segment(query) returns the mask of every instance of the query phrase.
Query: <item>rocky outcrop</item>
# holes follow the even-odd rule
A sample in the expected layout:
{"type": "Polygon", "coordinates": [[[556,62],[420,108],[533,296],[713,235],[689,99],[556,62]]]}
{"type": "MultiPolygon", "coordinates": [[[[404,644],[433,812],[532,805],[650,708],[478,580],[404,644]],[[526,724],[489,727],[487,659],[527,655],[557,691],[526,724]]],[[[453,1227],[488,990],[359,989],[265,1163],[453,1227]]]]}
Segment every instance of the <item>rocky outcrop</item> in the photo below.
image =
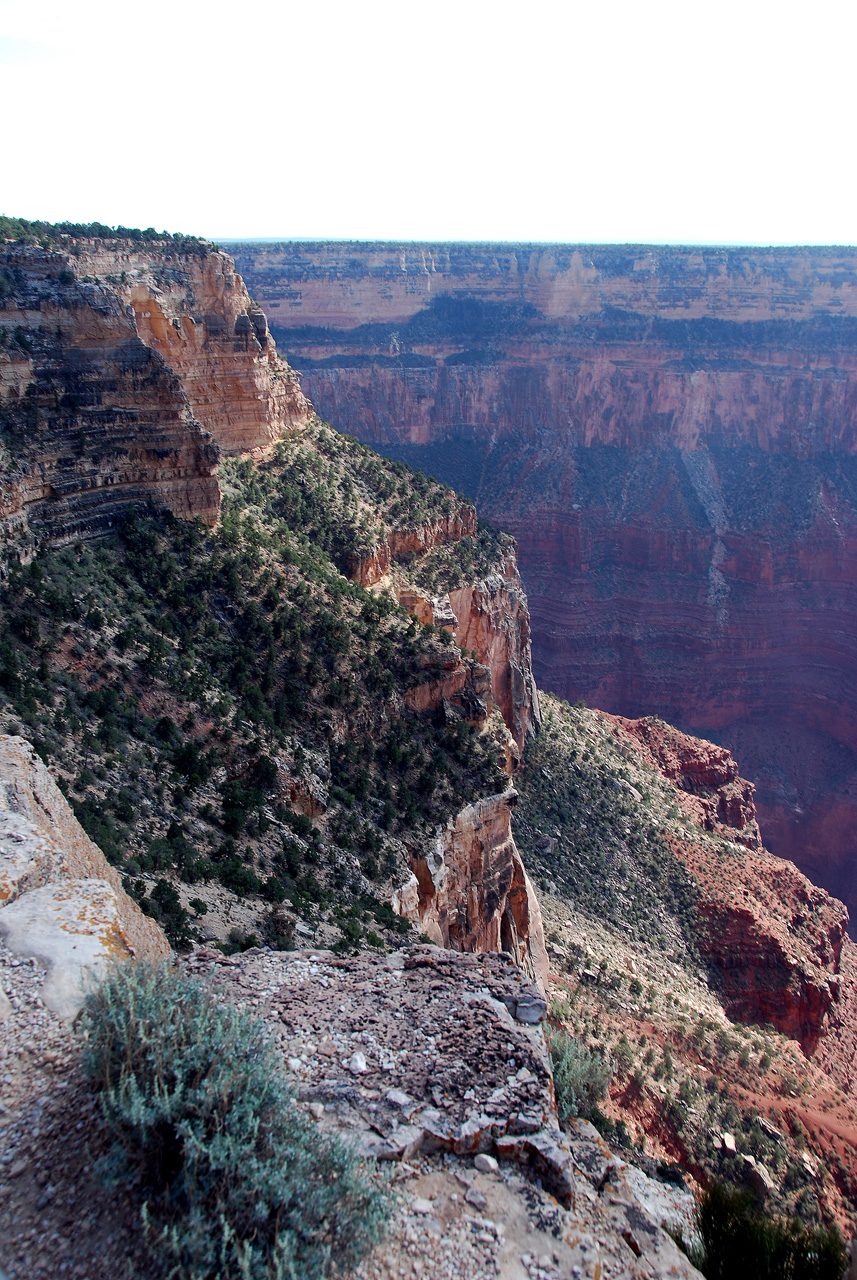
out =
{"type": "Polygon", "coordinates": [[[447,630],[459,648],[473,652],[490,677],[489,687],[483,687],[480,676],[473,680],[450,660],[450,672],[433,692],[428,685],[415,689],[407,701],[417,710],[417,701],[427,706],[448,697],[447,686],[456,695],[470,683],[477,698],[498,707],[520,753],[527,735],[535,733],[540,723],[538,692],[532,668],[529,610],[514,550],[506,550],[495,570],[479,580],[438,596],[430,596],[409,581],[396,583],[394,588],[399,604],[420,621],[447,630]]]}
{"type": "Polygon", "coordinates": [[[376,547],[349,567],[349,575],[365,587],[371,587],[381,580],[389,571],[397,558],[424,555],[436,547],[455,542],[467,536],[474,537],[477,527],[476,510],[471,504],[461,501],[456,510],[433,521],[410,528],[387,528],[376,547]]]}
{"type": "Polygon", "coordinates": [[[491,674],[491,695],[521,751],[528,733],[536,733],[540,720],[538,695],[531,662],[530,616],[515,557],[508,557],[497,571],[475,584],[462,587],[449,593],[449,608],[456,621],[454,634],[457,645],[476,652],[491,674]]]}
{"type": "Polygon", "coordinates": [[[518,794],[512,789],[467,806],[437,832],[432,847],[410,849],[412,876],[393,896],[393,909],[416,925],[436,944],[463,952],[504,951],[542,983],[547,978],[548,964],[540,909],[511,832],[511,813],[518,794]]]}
{"type": "Polygon", "coordinates": [[[75,262],[75,272],[93,275],[99,281],[119,275],[118,294],[131,309],[137,334],[144,345],[161,356],[165,364],[177,374],[194,418],[209,432],[223,453],[248,455],[263,452],[284,434],[303,427],[309,410],[294,374],[278,356],[262,309],[251,300],[230,256],[215,249],[189,255],[178,263],[158,261],[127,243],[85,241],[75,262]]]}
{"type": "Polygon", "coordinates": [[[40,994],[45,1005],[64,1018],[75,1017],[90,982],[103,973],[110,961],[132,957],[153,959],[171,952],[162,931],[125,893],[118,875],[78,823],[42,761],[24,739],[2,736],[0,740],[0,937],[14,954],[34,957],[49,970],[40,994]]]}
{"type": "MultiPolygon", "coordinates": [[[[557,1128],[542,1028],[514,1018],[521,979],[501,957],[464,956],[424,947],[389,954],[342,957],[327,951],[277,952],[254,950],[231,958],[205,950],[188,959],[188,968],[230,1003],[243,1005],[260,1019],[298,1094],[296,1106],[324,1134],[337,1134],[392,1171],[394,1186],[383,1242],[352,1274],[356,1280],[386,1280],[403,1272],[433,1280],[444,1275],[530,1277],[610,1276],[614,1280],[700,1280],[664,1230],[684,1226],[691,1193],[668,1188],[625,1162],[582,1123],[565,1135],[557,1128]]],[[[0,1038],[4,1152],[0,1170],[5,1223],[3,1269],[14,1280],[77,1270],[94,1280],[111,1280],[131,1267],[141,1276],[153,1273],[138,1201],[119,1184],[106,1196],[97,1174],[113,1140],[80,1069],[81,1039],[41,1008],[40,975],[29,966],[6,964],[0,947],[0,981],[12,997],[15,1009],[0,1038]],[[68,1233],[68,1207],[71,1202],[87,1230],[68,1233]]]]}
{"type": "Polygon", "coordinates": [[[0,251],[0,269],[9,286],[0,300],[0,399],[5,425],[4,473],[0,482],[0,530],[11,549],[27,551],[36,541],[60,542],[106,532],[123,513],[149,502],[184,517],[215,523],[221,502],[215,467],[220,454],[257,454],[306,420],[307,406],[294,375],[279,358],[262,314],[252,303],[228,256],[205,246],[194,252],[167,244],[68,239],[65,251],[8,243],[0,251]]]}
{"type": "MultiPolygon", "coordinates": [[[[228,998],[249,1003],[267,1024],[293,1076],[298,1097],[324,1133],[342,1134],[364,1154],[382,1161],[407,1161],[395,1174],[398,1186],[415,1163],[423,1161],[423,1194],[414,1199],[407,1235],[409,1257],[426,1277],[440,1275],[446,1267],[421,1255],[420,1220],[451,1241],[463,1214],[468,1233],[481,1232],[484,1247],[496,1232],[509,1238],[494,1270],[499,1274],[601,1275],[699,1280],[664,1228],[687,1232],[695,1202],[689,1190],[668,1189],[614,1153],[587,1122],[574,1121],[567,1133],[559,1129],[541,1016],[545,1008],[505,956],[457,954],[422,945],[384,956],[335,957],[330,951],[250,954],[229,959],[210,951],[197,952],[188,964],[228,998]],[[529,1215],[497,1190],[516,1188],[530,1206],[539,1202],[539,1185],[554,1198],[529,1215]],[[537,1255],[547,1209],[552,1232],[547,1257],[537,1255]],[[452,1174],[448,1188],[441,1182],[441,1168],[452,1174]],[[518,1182],[520,1172],[533,1181],[518,1182]]],[[[456,1251],[457,1272],[470,1275],[468,1252],[456,1251]]]]}
{"type": "Polygon", "coordinates": [[[236,247],[238,263],[323,417],[456,486],[477,501],[481,514],[516,535],[532,613],[538,681],[561,696],[634,717],[654,713],[730,746],[755,784],[766,842],[857,910],[857,655],[855,644],[857,324],[857,253],[847,248],[740,249],[609,246],[303,244],[236,247]]]}
{"type": "Polygon", "coordinates": [[[634,739],[643,749],[643,756],[662,777],[675,784],[683,794],[679,798],[682,809],[700,826],[708,830],[716,830],[756,851],[761,851],[762,846],[754,800],[755,786],[739,776],[737,763],[729,751],[717,745],[683,733],[654,716],[632,721],[621,717],[606,717],[618,730],[634,739]]]}
{"type": "Polygon", "coordinates": [[[689,868],[697,887],[698,951],[712,969],[714,981],[730,1017],[747,1023],[770,1024],[800,1044],[806,1054],[815,1054],[841,1023],[857,1022],[857,1003],[848,980],[843,994],[843,968],[850,975],[857,947],[847,935],[848,913],[843,904],[809,882],[792,863],[773,857],[761,845],[751,785],[739,776],[737,763],[725,749],[684,734],[654,717],[638,721],[604,716],[617,739],[674,786],[676,805],[696,827],[724,838],[728,842],[695,840],[691,831],[674,829],[668,839],[675,855],[689,868]]]}

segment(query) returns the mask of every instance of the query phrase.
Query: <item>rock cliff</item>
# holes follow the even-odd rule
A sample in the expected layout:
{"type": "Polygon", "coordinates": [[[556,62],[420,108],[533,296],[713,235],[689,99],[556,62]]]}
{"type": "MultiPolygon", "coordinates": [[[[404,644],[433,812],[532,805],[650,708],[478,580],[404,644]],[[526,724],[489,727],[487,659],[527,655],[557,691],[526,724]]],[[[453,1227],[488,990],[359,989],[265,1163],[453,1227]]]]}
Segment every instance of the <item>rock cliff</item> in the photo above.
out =
{"type": "Polygon", "coordinates": [[[499,795],[482,799],[458,812],[437,834],[431,847],[413,847],[410,856],[412,871],[410,879],[392,895],[394,910],[418,926],[436,944],[465,952],[504,951],[543,985],[549,970],[540,907],[513,838],[510,817],[518,795],[512,788],[499,795]]]}
{"type": "MultiPolygon", "coordinates": [[[[699,922],[698,949],[709,964],[729,1015],[740,1022],[769,1024],[799,1043],[808,1055],[816,1052],[823,1038],[833,1032],[831,1022],[840,998],[842,950],[857,956],[857,945],[845,934],[849,916],[843,904],[812,884],[790,862],[774,858],[761,846],[751,784],[739,777],[737,763],[725,749],[681,733],[660,721],[608,718],[619,738],[642,747],[642,758],[675,787],[677,804],[695,826],[725,838],[729,845],[697,841],[675,830],[668,841],[676,856],[687,866],[700,892],[696,907],[699,922]]],[[[846,1012],[845,1022],[857,1022],[857,1004],[846,1012]]]]}
{"type": "MultiPolygon", "coordinates": [[[[117,531],[122,544],[127,513],[163,510],[210,525],[227,555],[221,582],[204,570],[195,590],[208,596],[207,608],[194,601],[193,630],[224,634],[209,656],[216,662],[234,648],[239,669],[229,674],[220,708],[247,686],[247,661],[257,629],[266,657],[250,719],[284,724],[319,700],[291,753],[270,752],[286,763],[278,773],[279,808],[313,821],[333,846],[337,877],[369,890],[353,847],[383,850],[391,893],[411,864],[422,869],[427,838],[416,809],[435,807],[447,859],[443,886],[422,902],[408,898],[408,918],[452,947],[506,947],[536,975],[547,972],[539,911],[511,836],[508,803],[501,793],[539,716],[530,658],[529,618],[511,539],[480,531],[473,504],[332,434],[316,419],[228,256],[197,241],[85,234],[63,235],[56,228],[38,244],[6,241],[0,256],[0,371],[6,470],[0,481],[6,551],[16,576],[18,560],[117,531]],[[454,804],[437,798],[396,742],[404,840],[377,834],[378,803],[394,812],[388,774],[361,825],[341,811],[343,795],[366,799],[366,780],[346,756],[338,792],[305,766],[310,758],[329,775],[331,736],[337,751],[357,733],[379,742],[395,720],[402,740],[418,720],[421,735],[468,726],[477,738],[455,740],[456,762],[446,765],[447,741],[425,755],[460,777],[454,804]],[[361,587],[369,651],[396,598],[423,622],[445,627],[467,654],[397,617],[372,660],[372,685],[348,702],[367,673],[349,652],[358,622],[340,572],[361,587]],[[255,509],[239,577],[231,552],[243,542],[235,526],[216,528],[225,492],[233,522],[255,509]],[[248,606],[248,580],[259,568],[259,548],[271,539],[265,572],[272,585],[248,606]],[[306,559],[308,541],[330,569],[329,596],[306,559]],[[345,704],[333,727],[320,734],[316,725],[345,704]],[[495,733],[493,706],[501,711],[508,729],[495,733]],[[271,506],[259,512],[262,485],[271,506]]],[[[26,700],[55,707],[59,689],[86,680],[84,719],[128,703],[169,725],[179,704],[194,741],[188,752],[223,758],[219,786],[243,791],[256,765],[210,745],[211,706],[201,693],[211,682],[211,667],[189,679],[183,656],[170,691],[156,687],[175,636],[184,654],[191,634],[186,622],[163,625],[163,608],[154,606],[152,634],[125,637],[128,614],[153,605],[156,582],[127,587],[186,538],[151,526],[138,559],[135,530],[119,556],[132,558],[97,602],[82,547],[70,595],[65,565],[40,558],[27,582],[51,584],[44,599],[13,589],[3,616],[7,663],[18,640],[39,645],[39,676],[26,700]],[[82,618],[103,629],[115,650],[103,668],[85,638],[59,632],[58,619],[82,618]],[[121,655],[140,641],[151,651],[135,674],[121,655]]],[[[177,871],[151,831],[117,830],[105,811],[118,801],[109,786],[89,794],[75,801],[149,911],[166,915],[175,944],[186,946],[190,914],[176,887],[135,877],[142,871],[177,871]]],[[[266,878],[229,866],[222,882],[285,895],[271,869],[287,875],[278,828],[257,852],[266,878]]],[[[188,574],[201,570],[199,531],[190,535],[184,568],[155,575],[174,605],[185,611],[188,574]]],[[[82,764],[63,717],[49,747],[75,778],[82,764]]],[[[163,823],[176,839],[189,823],[183,787],[178,810],[163,823]]],[[[304,855],[313,867],[318,851],[292,843],[290,880],[304,855]]],[[[209,917],[227,935],[232,907],[219,902],[209,917]]],[[[2,687],[20,695],[22,682],[6,665],[2,687]]],[[[214,786],[203,807],[210,816],[219,798],[214,786]]],[[[214,861],[202,859],[206,879],[218,878],[214,861]]],[[[253,825],[265,836],[272,818],[263,815],[253,825]]],[[[312,873],[309,892],[326,892],[312,873]]],[[[206,763],[188,789],[212,772],[206,763]]],[[[172,729],[160,737],[173,754],[172,729]]],[[[120,810],[133,811],[126,787],[120,810]]],[[[366,863],[380,879],[378,857],[366,863]]]]}
{"type": "Polygon", "coordinates": [[[543,698],[543,727],[517,776],[516,837],[541,896],[551,969],[547,991],[552,1012],[572,1033],[610,1055],[616,1068],[605,1108],[618,1131],[663,1160],[677,1160],[703,1183],[713,1177],[742,1181],[753,1168],[742,1159],[752,1154],[772,1179],[764,1192],[775,1212],[804,1212],[819,1202],[851,1231],[855,1187],[851,1159],[855,1130],[854,1082],[857,1065],[857,946],[845,931],[846,909],[785,861],[768,854],[757,841],[752,786],[740,778],[735,761],[718,746],[691,738],[652,718],[636,722],[543,698]]]}
{"type": "Polygon", "coordinates": [[[120,515],[149,501],[180,516],[215,523],[221,503],[215,468],[220,455],[258,453],[307,420],[307,406],[293,374],[278,357],[261,312],[253,305],[228,256],[202,244],[193,251],[172,244],[56,237],[51,248],[6,242],[0,251],[0,405],[5,436],[0,511],[4,541],[27,551],[38,541],[58,543],[107,531],[120,515]]]}
{"type": "Polygon", "coordinates": [[[234,247],[238,263],[317,406],[333,423],[451,482],[474,499],[485,516],[516,535],[532,613],[537,681],[563,696],[633,717],[653,713],[730,746],[755,784],[766,842],[857,910],[857,654],[854,643],[857,530],[855,411],[857,400],[857,254],[847,248],[697,249],[606,246],[296,244],[234,247]]]}

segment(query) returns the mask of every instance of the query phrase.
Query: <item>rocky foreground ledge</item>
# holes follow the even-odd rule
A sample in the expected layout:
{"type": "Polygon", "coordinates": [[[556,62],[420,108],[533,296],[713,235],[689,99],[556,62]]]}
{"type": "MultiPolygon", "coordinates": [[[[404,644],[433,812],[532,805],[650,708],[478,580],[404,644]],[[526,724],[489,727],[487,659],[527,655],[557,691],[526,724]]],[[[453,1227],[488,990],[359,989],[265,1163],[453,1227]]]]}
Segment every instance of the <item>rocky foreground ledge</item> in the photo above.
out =
{"type": "Polygon", "coordinates": [[[321,949],[287,953],[257,950],[228,958],[211,950],[198,951],[187,963],[228,998],[251,1009],[265,1021],[280,1048],[299,1097],[324,1131],[337,1134],[379,1162],[389,1162],[403,1201],[390,1240],[360,1272],[366,1280],[455,1276],[637,1278],[698,1276],[661,1225],[687,1233],[693,1204],[691,1194],[664,1186],[615,1155],[591,1126],[581,1122],[567,1135],[558,1125],[543,1023],[545,1001],[504,953],[467,954],[422,945],[389,954],[342,957],[321,949]]]}
{"type": "MultiPolygon", "coordinates": [[[[460,1277],[470,1280],[553,1280],[578,1276],[596,1280],[694,1279],[698,1276],[660,1225],[685,1225],[693,1202],[688,1193],[664,1186],[617,1157],[587,1124],[563,1135],[557,1126],[538,995],[503,955],[466,955],[423,946],[387,955],[334,956],[331,952],[250,952],[228,958],[206,949],[184,963],[221,993],[263,1017],[278,1045],[300,1101],[325,1131],[338,1133],[376,1159],[378,1175],[391,1177],[391,1224],[386,1240],[354,1280],[460,1277]]],[[[0,985],[8,997],[9,1014],[0,1024],[0,1219],[7,1225],[0,1250],[0,1271],[9,1279],[156,1280],[157,1271],[148,1263],[132,1198],[104,1191],[94,1169],[107,1144],[97,1107],[80,1071],[80,1046],[72,1026],[43,1003],[45,967],[0,947],[0,985]]]]}

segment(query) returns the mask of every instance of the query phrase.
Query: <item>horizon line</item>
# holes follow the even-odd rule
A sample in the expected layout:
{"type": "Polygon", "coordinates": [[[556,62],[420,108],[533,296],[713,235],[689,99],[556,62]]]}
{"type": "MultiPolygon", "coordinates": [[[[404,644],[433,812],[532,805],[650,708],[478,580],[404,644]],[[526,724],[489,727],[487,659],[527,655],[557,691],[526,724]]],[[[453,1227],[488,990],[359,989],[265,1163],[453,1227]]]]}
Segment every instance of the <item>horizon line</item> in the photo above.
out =
{"type": "Polygon", "coordinates": [[[680,248],[743,248],[752,249],[775,248],[822,248],[857,249],[857,242],[819,240],[815,241],[685,240],[552,240],[501,239],[380,237],[287,235],[281,236],[210,236],[204,237],[217,244],[276,244],[280,243],[335,244],[391,244],[436,245],[441,244],[555,246],[588,246],[643,248],[675,247],[680,248]]]}

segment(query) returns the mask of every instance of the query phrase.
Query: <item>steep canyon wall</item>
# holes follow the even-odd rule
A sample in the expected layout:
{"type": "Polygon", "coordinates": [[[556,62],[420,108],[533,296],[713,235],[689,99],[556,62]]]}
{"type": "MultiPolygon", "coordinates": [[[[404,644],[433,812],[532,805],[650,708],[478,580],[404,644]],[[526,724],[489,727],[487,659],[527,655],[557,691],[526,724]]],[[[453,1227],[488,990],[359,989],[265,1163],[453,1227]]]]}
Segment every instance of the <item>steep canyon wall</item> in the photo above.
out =
{"type": "Polygon", "coordinates": [[[0,246],[0,412],[7,438],[0,477],[0,532],[17,550],[40,541],[56,543],[104,532],[123,513],[145,502],[213,524],[221,502],[215,467],[221,454],[259,454],[284,433],[306,421],[308,407],[294,374],[278,356],[262,313],[252,303],[230,257],[205,245],[196,252],[169,244],[61,237],[58,245],[45,248],[10,241],[0,246]]]}
{"type": "Polygon", "coordinates": [[[455,485],[477,501],[481,514],[515,534],[532,616],[535,676],[558,694],[630,716],[654,713],[729,746],[755,782],[765,844],[793,860],[857,911],[857,525],[857,251],[846,249],[694,249],[596,246],[294,244],[229,247],[320,414],[339,427],[455,485]]]}

